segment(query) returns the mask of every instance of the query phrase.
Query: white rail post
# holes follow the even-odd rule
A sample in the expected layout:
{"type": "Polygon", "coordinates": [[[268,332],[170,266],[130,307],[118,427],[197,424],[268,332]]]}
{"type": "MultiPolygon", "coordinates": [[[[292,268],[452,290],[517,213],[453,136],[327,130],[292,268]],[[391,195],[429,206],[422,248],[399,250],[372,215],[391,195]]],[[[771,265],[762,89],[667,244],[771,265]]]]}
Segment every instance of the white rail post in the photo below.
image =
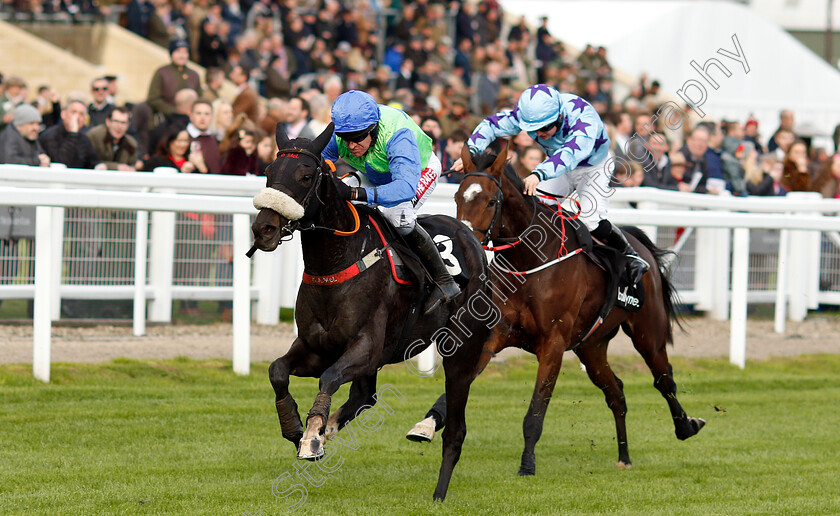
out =
{"type": "Polygon", "coordinates": [[[135,262],[133,316],[133,333],[136,337],[145,335],[146,323],[146,281],[148,238],[148,228],[149,212],[141,210],[136,213],[135,262]]]}
{"type": "Polygon", "coordinates": [[[295,235],[292,239],[283,243],[275,252],[279,252],[281,256],[281,278],[280,287],[281,291],[280,304],[281,307],[294,308],[296,300],[298,288],[302,278],[303,266],[302,250],[299,235],[295,235]]]}
{"type": "MultiPolygon", "coordinates": [[[[52,251],[53,255],[51,260],[52,274],[51,280],[53,285],[51,291],[51,320],[56,321],[61,319],[61,288],[63,261],[65,209],[60,207],[51,208],[52,240],[52,251]]],[[[51,163],[50,169],[66,169],[66,165],[59,163],[51,163]]],[[[64,184],[52,184],[50,188],[60,189],[64,188],[64,184]]]]}
{"type": "Polygon", "coordinates": [[[777,269],[776,292],[774,324],[774,331],[779,334],[784,334],[786,327],[787,295],[787,273],[789,262],[790,232],[787,230],[780,230],[780,237],[778,253],[777,269]]]}
{"type": "Polygon", "coordinates": [[[233,369],[236,374],[248,375],[250,371],[250,294],[251,276],[250,259],[246,256],[249,246],[249,214],[233,214],[233,340],[233,369]]]}
{"type": "MultiPolygon", "coordinates": [[[[171,323],[172,315],[172,288],[174,264],[175,230],[175,224],[176,216],[175,212],[156,212],[152,213],[150,265],[149,270],[149,281],[154,290],[154,298],[149,304],[149,321],[171,323]]],[[[179,173],[176,168],[156,168],[154,174],[170,175],[179,173]]],[[[175,193],[170,189],[160,189],[160,193],[175,193]]]]}
{"type": "Polygon", "coordinates": [[[282,280],[281,279],[281,255],[280,251],[269,253],[258,251],[253,257],[254,277],[259,279],[256,287],[258,291],[255,313],[256,323],[264,325],[275,325],[279,323],[279,316],[282,280]]]}
{"type": "Polygon", "coordinates": [[[747,301],[747,296],[749,265],[749,228],[737,228],[733,230],[734,238],[732,261],[732,289],[730,335],[730,362],[743,369],[745,368],[746,347],[747,301]]]}
{"type": "Polygon", "coordinates": [[[434,344],[430,344],[425,350],[421,352],[415,357],[417,370],[422,375],[430,376],[435,371],[436,347],[434,344]]]}
{"type": "MultiPolygon", "coordinates": [[[[653,243],[657,243],[658,231],[658,226],[638,226],[650,239],[653,243]]],[[[656,211],[659,207],[658,203],[649,201],[642,201],[637,204],[637,209],[642,210],[656,211]]]]}
{"type": "Polygon", "coordinates": [[[696,236],[694,273],[694,286],[698,296],[698,300],[695,306],[698,310],[709,311],[712,309],[714,296],[714,286],[713,279],[715,275],[715,246],[714,229],[708,228],[698,227],[695,232],[696,236]]]}
{"type": "MultiPolygon", "coordinates": [[[[714,230],[715,237],[714,254],[713,259],[715,263],[714,268],[714,276],[711,278],[714,284],[713,295],[713,302],[711,311],[711,315],[713,319],[721,321],[727,320],[729,316],[730,278],[731,243],[732,231],[728,228],[719,228],[714,230]]],[[[728,190],[720,193],[720,197],[730,197],[728,190]]],[[[721,212],[725,213],[729,210],[720,210],[721,212]]]]}
{"type": "MultiPolygon", "coordinates": [[[[789,274],[787,287],[789,295],[788,302],[788,313],[791,321],[803,321],[807,315],[808,308],[810,303],[809,294],[812,289],[811,284],[816,273],[818,283],[819,270],[813,271],[813,261],[809,254],[814,252],[819,260],[819,241],[817,240],[815,251],[812,232],[801,230],[791,230],[789,240],[789,247],[790,255],[788,269],[789,274]]],[[[785,198],[798,201],[809,201],[821,198],[820,194],[809,192],[791,192],[785,198]]],[[[793,216],[798,217],[809,215],[804,212],[796,212],[793,216]]]]}
{"type": "MultiPolygon", "coordinates": [[[[822,239],[822,232],[818,231],[808,231],[805,236],[806,240],[807,250],[805,254],[807,261],[805,284],[807,304],[808,309],[817,309],[819,305],[820,269],[822,239]]],[[[799,192],[814,202],[822,199],[822,194],[815,192],[799,192]]],[[[802,214],[807,216],[820,217],[824,216],[819,212],[807,212],[802,214]]]]}
{"type": "Polygon", "coordinates": [[[61,314],[61,289],[63,260],[64,238],[65,209],[60,207],[50,208],[51,226],[52,228],[50,237],[52,241],[51,248],[52,255],[50,265],[52,269],[51,276],[51,303],[50,314],[51,320],[55,321],[60,320],[61,314]]]}
{"type": "Polygon", "coordinates": [[[53,258],[52,221],[52,211],[51,207],[37,206],[36,211],[35,266],[34,295],[33,334],[33,373],[34,377],[44,382],[50,382],[51,342],[51,311],[54,267],[51,262],[53,258]]]}

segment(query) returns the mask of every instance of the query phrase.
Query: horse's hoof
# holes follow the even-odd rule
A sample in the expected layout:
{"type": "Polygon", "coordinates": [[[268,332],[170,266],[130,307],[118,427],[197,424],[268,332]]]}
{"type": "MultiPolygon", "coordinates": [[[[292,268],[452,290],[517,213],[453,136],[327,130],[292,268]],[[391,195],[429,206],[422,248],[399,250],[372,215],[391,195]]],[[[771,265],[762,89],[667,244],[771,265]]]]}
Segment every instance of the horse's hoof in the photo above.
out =
{"type": "Polygon", "coordinates": [[[302,439],[300,443],[300,448],[298,452],[298,459],[309,460],[314,460],[318,459],[324,455],[324,448],[320,439],[316,437],[311,439],[302,439]]]}
{"type": "Polygon", "coordinates": [[[624,470],[633,468],[632,467],[632,463],[628,462],[620,461],[618,461],[616,465],[617,469],[624,470]]]}
{"type": "Polygon", "coordinates": [[[434,439],[436,423],[432,417],[428,417],[414,426],[406,435],[406,439],[416,442],[430,442],[434,439]]]}
{"type": "Polygon", "coordinates": [[[695,430],[695,434],[697,433],[705,426],[706,422],[704,419],[700,418],[689,418],[689,420],[692,426],[695,430]]]}
{"type": "Polygon", "coordinates": [[[518,473],[519,476],[531,476],[535,475],[536,469],[536,464],[535,455],[532,453],[523,452],[518,473]]]}
{"type": "Polygon", "coordinates": [[[688,418],[685,424],[681,425],[676,431],[676,435],[679,440],[685,440],[697,434],[706,424],[705,420],[698,418],[688,418]]]}
{"type": "Polygon", "coordinates": [[[330,440],[334,438],[337,434],[339,430],[338,417],[338,411],[334,411],[329,417],[326,424],[324,432],[324,436],[325,440],[330,440]]]}

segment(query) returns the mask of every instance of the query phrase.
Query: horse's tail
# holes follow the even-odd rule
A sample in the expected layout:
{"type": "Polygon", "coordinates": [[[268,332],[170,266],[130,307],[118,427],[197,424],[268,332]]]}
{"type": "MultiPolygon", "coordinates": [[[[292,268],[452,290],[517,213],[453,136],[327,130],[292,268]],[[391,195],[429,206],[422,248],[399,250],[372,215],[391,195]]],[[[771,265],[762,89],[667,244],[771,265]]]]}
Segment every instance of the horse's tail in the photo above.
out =
{"type": "Polygon", "coordinates": [[[675,253],[666,249],[658,248],[642,230],[634,226],[622,226],[622,230],[637,240],[651,252],[655,259],[657,267],[660,273],[662,296],[665,309],[668,316],[669,323],[667,327],[666,342],[673,344],[673,333],[672,328],[674,322],[679,328],[684,330],[681,319],[675,308],[680,302],[678,293],[676,289],[669,279],[670,272],[666,258],[671,255],[675,255],[675,253]]]}

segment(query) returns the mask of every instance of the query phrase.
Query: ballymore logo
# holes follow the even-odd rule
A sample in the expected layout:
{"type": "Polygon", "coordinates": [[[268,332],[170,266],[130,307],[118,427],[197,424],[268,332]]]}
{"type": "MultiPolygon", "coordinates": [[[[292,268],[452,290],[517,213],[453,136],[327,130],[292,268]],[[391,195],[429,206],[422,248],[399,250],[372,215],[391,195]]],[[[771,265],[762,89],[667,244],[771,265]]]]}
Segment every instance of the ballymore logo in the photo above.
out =
{"type": "Polygon", "coordinates": [[[639,299],[633,296],[628,294],[629,286],[625,286],[623,290],[619,289],[617,297],[618,301],[628,306],[639,307],[639,299]]]}

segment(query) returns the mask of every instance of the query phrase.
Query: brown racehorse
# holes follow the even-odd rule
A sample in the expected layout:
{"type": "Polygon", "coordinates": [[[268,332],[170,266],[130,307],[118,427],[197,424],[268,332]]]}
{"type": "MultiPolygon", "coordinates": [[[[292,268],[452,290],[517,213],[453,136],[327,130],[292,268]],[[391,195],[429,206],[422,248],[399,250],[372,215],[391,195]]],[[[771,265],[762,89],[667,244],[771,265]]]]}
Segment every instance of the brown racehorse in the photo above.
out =
{"type": "MultiPolygon", "coordinates": [[[[647,299],[638,314],[615,307],[604,322],[585,340],[605,300],[606,274],[585,255],[580,254],[530,275],[514,276],[509,271],[530,271],[546,263],[546,257],[557,257],[562,244],[570,251],[579,247],[578,240],[566,221],[565,244],[558,238],[546,239],[539,249],[528,245],[503,245],[490,267],[494,281],[494,300],[502,312],[503,318],[486,344],[479,368],[483,369],[493,355],[508,347],[517,347],[536,354],[539,364],[535,389],[523,423],[524,445],[519,475],[534,475],[536,469],[535,446],[541,435],[545,416],[565,351],[574,350],[592,382],[602,390],[615,419],[618,447],[618,468],[631,467],[625,425],[626,406],[622,383],[611,370],[607,360],[607,345],[620,329],[628,335],[654,376],[654,386],[666,400],[673,418],[677,438],[684,440],[696,434],[706,422],[699,418],[689,418],[677,400],[677,391],[665,345],[672,342],[672,322],[677,318],[674,310],[675,290],[663,273],[666,251],[659,249],[637,228],[623,228],[632,246],[653,267],[642,277],[647,299]],[[503,263],[508,272],[501,271],[497,263],[503,263]]],[[[562,231],[561,224],[553,209],[523,194],[523,182],[505,163],[507,151],[504,147],[497,157],[486,151],[474,165],[466,149],[462,158],[466,174],[455,197],[458,218],[472,227],[480,240],[496,243],[521,241],[523,234],[541,228],[542,235],[555,235],[562,231]]],[[[444,394],[427,415],[440,427],[447,408],[444,394]]],[[[414,428],[424,428],[419,435],[413,430],[408,437],[414,440],[429,440],[424,427],[432,422],[427,419],[414,428]]]]}

